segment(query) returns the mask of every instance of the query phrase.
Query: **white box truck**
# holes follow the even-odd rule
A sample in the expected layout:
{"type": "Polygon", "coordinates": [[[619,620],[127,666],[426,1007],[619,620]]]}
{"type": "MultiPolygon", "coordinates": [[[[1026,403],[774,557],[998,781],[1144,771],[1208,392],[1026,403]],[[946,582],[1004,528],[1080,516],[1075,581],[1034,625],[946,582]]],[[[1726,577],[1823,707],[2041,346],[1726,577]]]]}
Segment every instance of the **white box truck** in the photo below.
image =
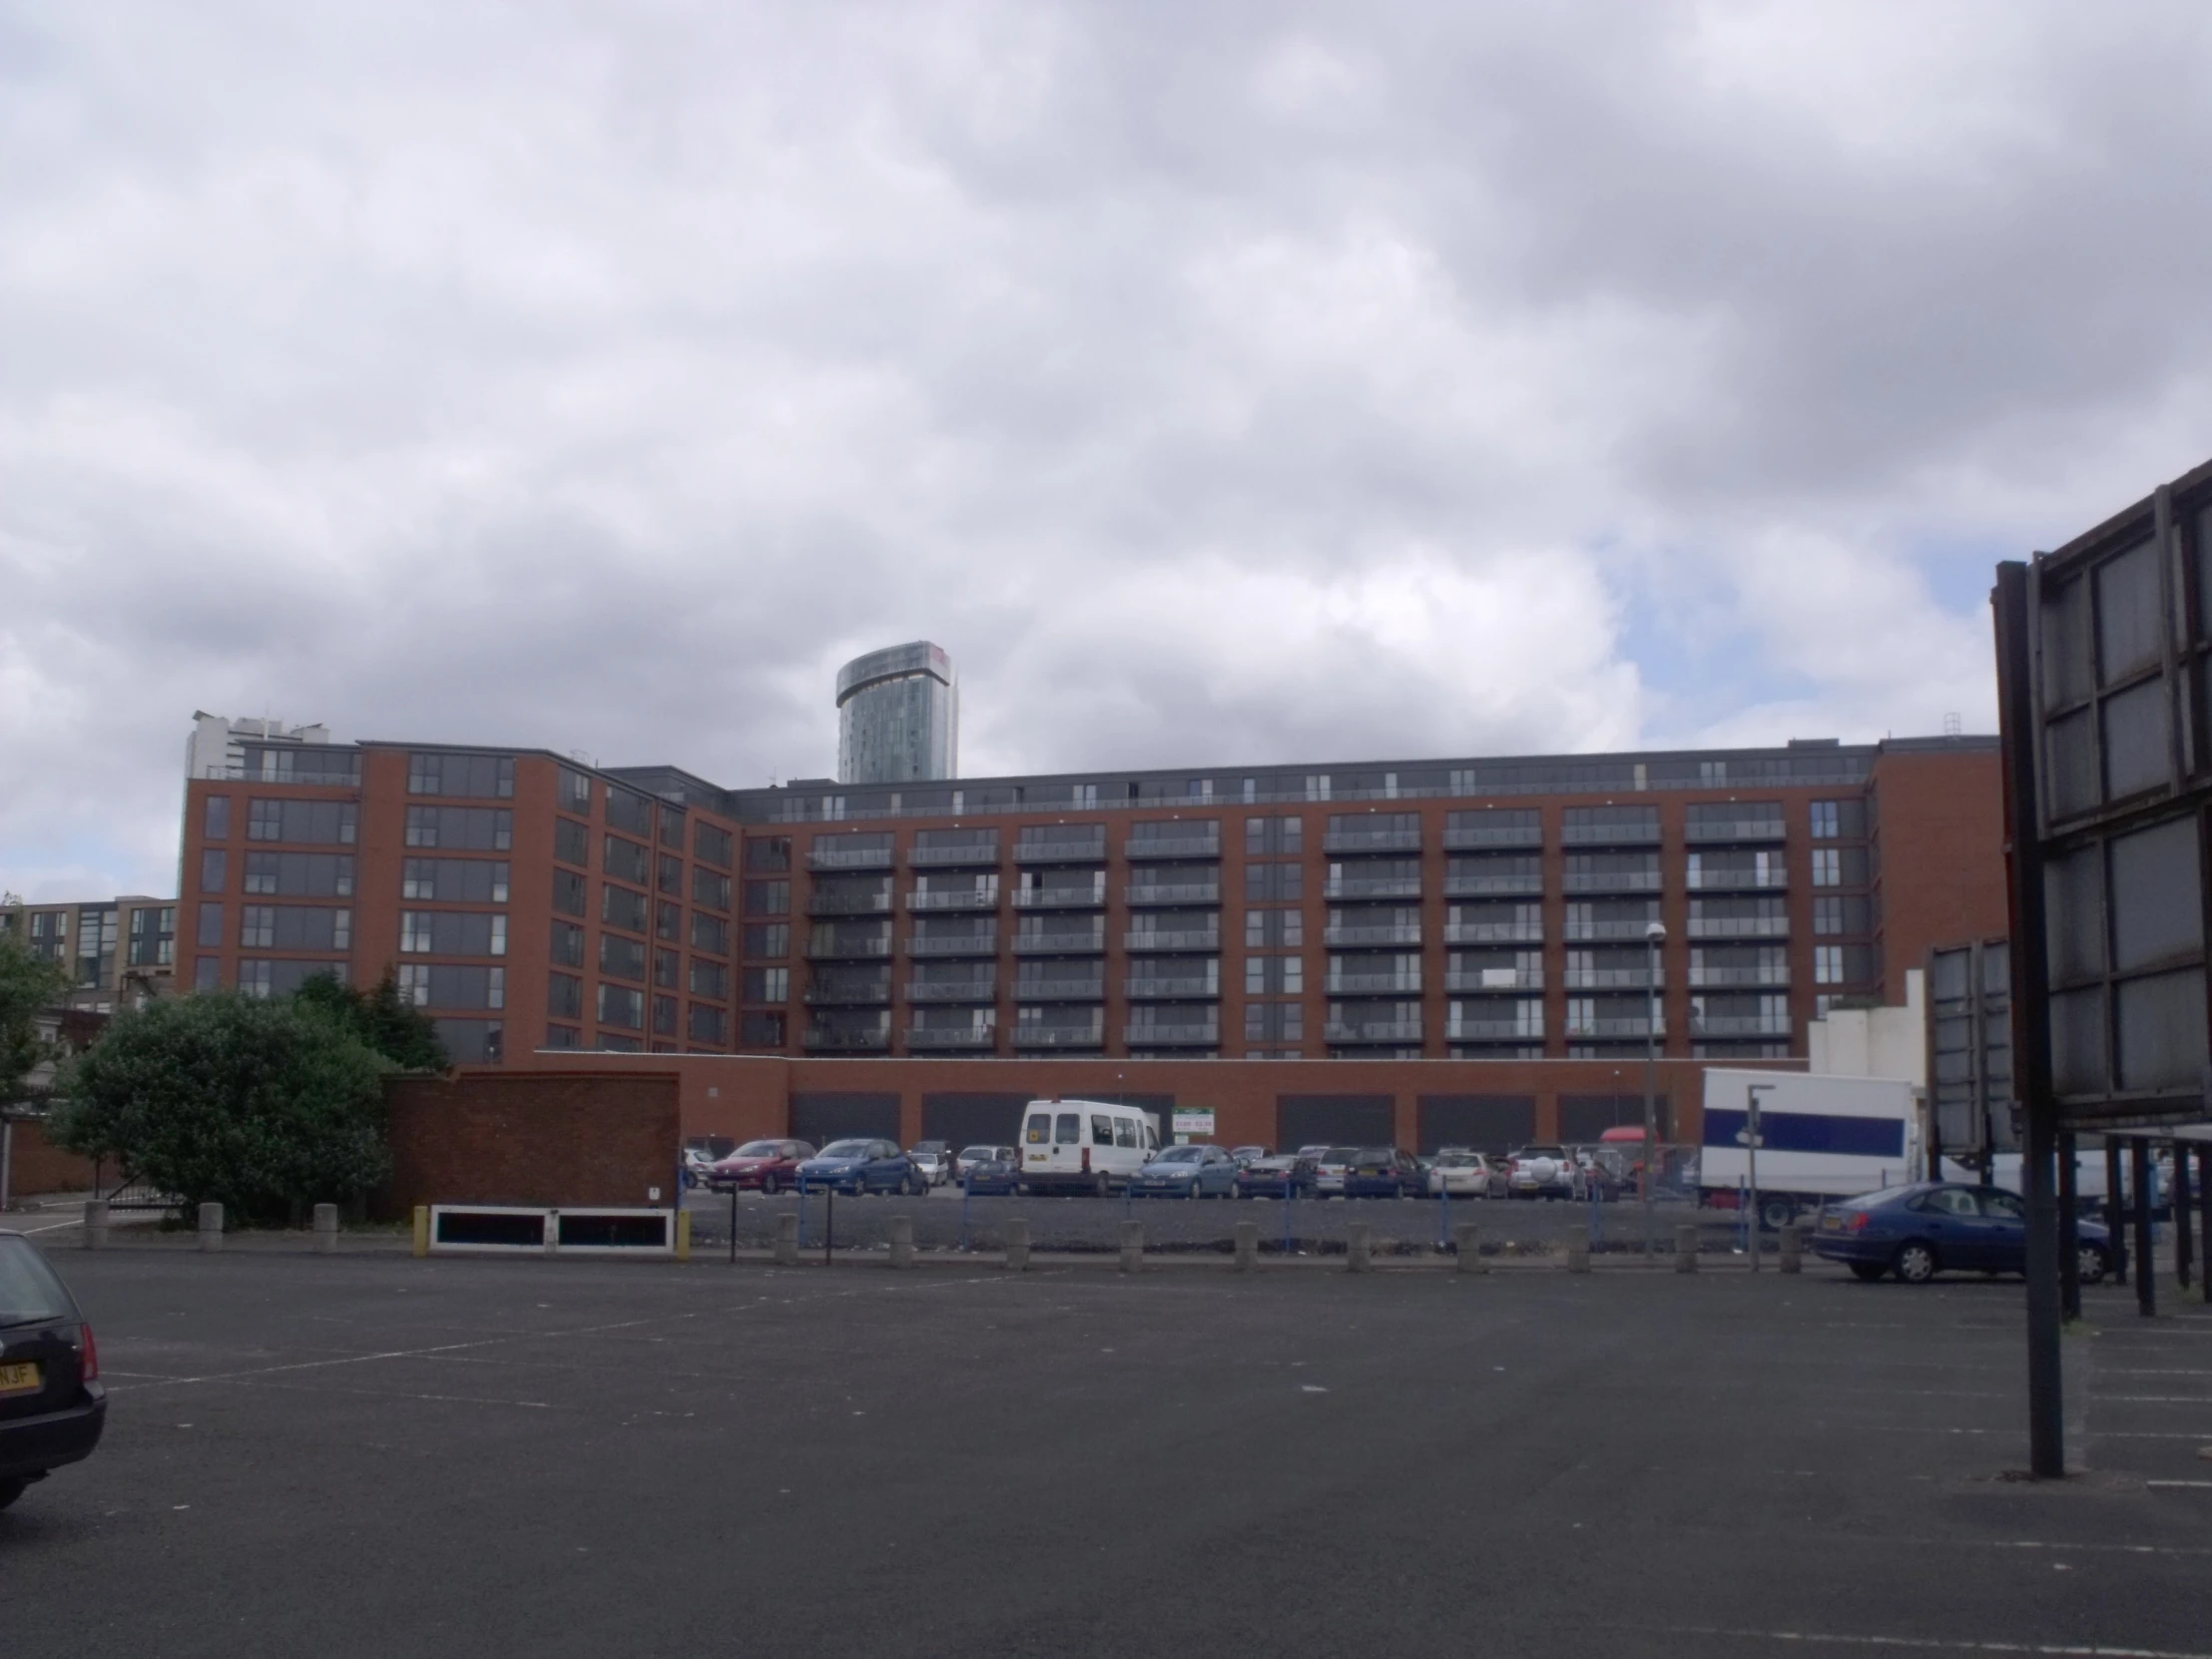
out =
{"type": "Polygon", "coordinates": [[[1704,1121],[1698,1176],[1701,1203],[1734,1204],[1753,1173],[1748,1123],[1752,1089],[1758,1090],[1759,1136],[1756,1167],[1761,1222],[1780,1228],[1824,1202],[1925,1179],[1919,1088],[1908,1080],[1717,1068],[1705,1072],[1704,1121]]]}

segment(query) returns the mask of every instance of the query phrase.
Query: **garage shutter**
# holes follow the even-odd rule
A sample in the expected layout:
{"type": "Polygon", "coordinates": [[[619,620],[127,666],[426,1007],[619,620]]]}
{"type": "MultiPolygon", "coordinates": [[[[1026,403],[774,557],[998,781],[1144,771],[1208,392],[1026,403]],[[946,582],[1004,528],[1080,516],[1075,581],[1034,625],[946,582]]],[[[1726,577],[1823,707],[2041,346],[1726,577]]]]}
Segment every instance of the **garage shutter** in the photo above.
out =
{"type": "Polygon", "coordinates": [[[900,1140],[900,1097],[895,1093],[851,1092],[794,1092],[791,1097],[791,1134],[820,1148],[836,1139],[852,1136],[900,1140]]]}
{"type": "Polygon", "coordinates": [[[1278,1096],[1278,1129],[1276,1151],[1294,1151],[1302,1145],[1377,1146],[1392,1144],[1394,1137],[1394,1101],[1391,1095],[1287,1095],[1278,1096]]]}
{"type": "Polygon", "coordinates": [[[1429,1154],[1444,1146],[1458,1146],[1499,1155],[1534,1140],[1536,1103],[1534,1095],[1423,1095],[1418,1098],[1419,1149],[1429,1154]]]}

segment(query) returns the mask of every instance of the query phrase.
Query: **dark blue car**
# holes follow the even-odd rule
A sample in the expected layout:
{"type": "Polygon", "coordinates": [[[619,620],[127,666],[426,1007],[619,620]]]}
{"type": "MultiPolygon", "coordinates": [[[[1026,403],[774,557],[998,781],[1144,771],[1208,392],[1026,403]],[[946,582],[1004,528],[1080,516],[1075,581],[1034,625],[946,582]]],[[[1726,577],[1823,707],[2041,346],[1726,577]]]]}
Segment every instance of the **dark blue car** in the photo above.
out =
{"type": "MultiPolygon", "coordinates": [[[[1923,1284],[1939,1272],[2024,1273],[2026,1222],[2023,1202],[2009,1191],[1948,1183],[1933,1183],[1880,1191],[1830,1205],[1824,1210],[1810,1242],[1816,1256],[1846,1264],[1856,1276],[1869,1282],[1893,1273],[1902,1283],[1923,1284]]],[[[2109,1270],[2110,1240],[2104,1227],[2086,1221],[2077,1223],[2077,1270],[2081,1283],[2094,1284],[2109,1270]]]]}
{"type": "Polygon", "coordinates": [[[893,1141],[855,1139],[832,1141],[821,1154],[800,1164],[797,1172],[805,1191],[829,1189],[857,1196],[869,1192],[905,1192],[917,1197],[927,1195],[928,1178],[918,1170],[893,1141]]]}
{"type": "Polygon", "coordinates": [[[1018,1190],[1020,1175],[1019,1151],[1009,1146],[976,1145],[962,1149],[957,1159],[960,1178],[967,1192],[973,1195],[1012,1194],[1018,1190]]]}

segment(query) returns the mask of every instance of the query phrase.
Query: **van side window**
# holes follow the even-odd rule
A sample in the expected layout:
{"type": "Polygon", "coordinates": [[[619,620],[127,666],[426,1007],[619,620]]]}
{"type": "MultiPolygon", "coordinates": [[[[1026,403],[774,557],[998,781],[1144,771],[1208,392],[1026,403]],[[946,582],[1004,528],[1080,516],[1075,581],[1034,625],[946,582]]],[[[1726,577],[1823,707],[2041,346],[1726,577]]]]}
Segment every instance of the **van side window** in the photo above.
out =
{"type": "Polygon", "coordinates": [[[1138,1146],[1137,1124],[1136,1120],[1127,1118],[1117,1118],[1114,1122],[1114,1143],[1117,1147],[1134,1149],[1138,1146]]]}
{"type": "Polygon", "coordinates": [[[1075,1113],[1061,1113],[1057,1115],[1055,1130],[1055,1140],[1058,1144],[1071,1145],[1078,1144],[1081,1138],[1080,1125],[1080,1115],[1075,1113]]]}
{"type": "Polygon", "coordinates": [[[1143,1137],[1143,1150],[1152,1151],[1157,1150],[1159,1145],[1156,1132],[1151,1123],[1145,1123],[1143,1137]]]}
{"type": "Polygon", "coordinates": [[[1115,1144],[1112,1118],[1104,1114],[1092,1114],[1090,1118],[1092,1145],[1110,1147],[1115,1144]]]}
{"type": "Polygon", "coordinates": [[[1047,1113],[1032,1113],[1027,1119],[1025,1134],[1025,1143],[1031,1145],[1046,1145],[1050,1136],[1050,1119],[1047,1113]]]}

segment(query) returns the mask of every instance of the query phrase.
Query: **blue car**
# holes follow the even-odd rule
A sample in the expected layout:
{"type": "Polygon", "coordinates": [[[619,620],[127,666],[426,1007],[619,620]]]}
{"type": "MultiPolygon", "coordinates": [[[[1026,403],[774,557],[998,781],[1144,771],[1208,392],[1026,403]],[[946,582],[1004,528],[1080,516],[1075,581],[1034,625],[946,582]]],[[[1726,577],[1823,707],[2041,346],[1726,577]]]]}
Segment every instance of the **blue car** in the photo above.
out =
{"type": "Polygon", "coordinates": [[[960,1150],[957,1161],[960,1179],[966,1191],[972,1195],[1013,1194],[1018,1190],[1020,1175],[1019,1153],[1011,1146],[974,1145],[960,1150]]]}
{"type": "MultiPolygon", "coordinates": [[[[2026,1216],[2023,1202],[2011,1192],[1959,1184],[1931,1183],[1870,1193],[1825,1208],[1810,1243],[1816,1256],[1846,1264],[1861,1280],[1873,1281],[1893,1273],[1902,1283],[1923,1284],[1939,1272],[2025,1273],[2026,1216]]],[[[2110,1264],[2110,1239],[2105,1227],[2086,1221],[2077,1223],[2077,1273],[2082,1284],[2094,1284],[2105,1276],[2110,1264]]]]}
{"type": "Polygon", "coordinates": [[[830,1143],[817,1156],[800,1163],[797,1173],[805,1191],[828,1190],[858,1196],[870,1192],[904,1192],[917,1197],[926,1196],[929,1180],[893,1142],[885,1140],[845,1139],[830,1143]]]}
{"type": "Polygon", "coordinates": [[[1209,1145],[1180,1145],[1161,1150],[1132,1176],[1128,1188],[1133,1196],[1163,1196],[1191,1198],[1206,1196],[1229,1198],[1236,1194],[1237,1165],[1226,1149],[1209,1145]]]}

